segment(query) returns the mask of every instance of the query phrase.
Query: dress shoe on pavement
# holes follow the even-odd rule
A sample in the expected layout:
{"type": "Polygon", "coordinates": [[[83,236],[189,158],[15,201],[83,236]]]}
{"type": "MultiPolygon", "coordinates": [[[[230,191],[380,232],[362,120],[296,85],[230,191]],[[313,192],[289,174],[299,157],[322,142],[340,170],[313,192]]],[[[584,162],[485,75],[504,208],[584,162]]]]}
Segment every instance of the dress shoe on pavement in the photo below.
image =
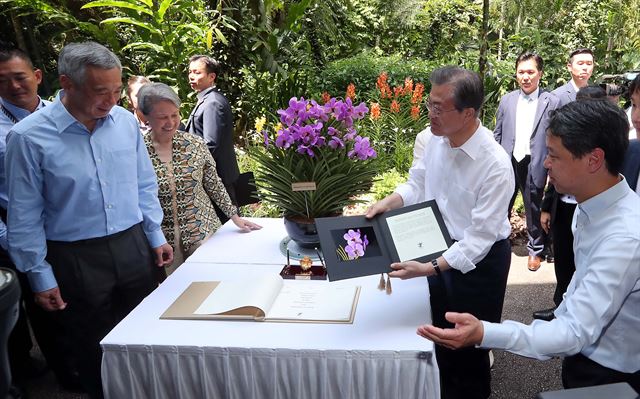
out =
{"type": "Polygon", "coordinates": [[[533,312],[533,318],[536,319],[548,321],[555,319],[554,312],[556,309],[555,307],[547,309],[533,312]]]}
{"type": "Polygon", "coordinates": [[[542,258],[538,256],[532,256],[530,255],[528,259],[528,269],[535,272],[536,271],[540,268],[542,260],[542,258]]]}

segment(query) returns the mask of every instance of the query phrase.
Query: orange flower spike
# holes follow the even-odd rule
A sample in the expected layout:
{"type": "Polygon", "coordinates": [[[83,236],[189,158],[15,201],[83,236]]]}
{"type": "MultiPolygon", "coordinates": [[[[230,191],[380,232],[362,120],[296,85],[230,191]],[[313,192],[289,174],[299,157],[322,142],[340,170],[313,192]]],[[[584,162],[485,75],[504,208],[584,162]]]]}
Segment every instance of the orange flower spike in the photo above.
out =
{"type": "Polygon", "coordinates": [[[388,76],[386,72],[382,72],[378,77],[376,84],[380,92],[381,96],[381,98],[386,98],[389,87],[387,83],[388,76]]]}
{"type": "Polygon", "coordinates": [[[424,90],[424,86],[422,83],[418,83],[415,87],[412,97],[411,102],[413,104],[418,104],[422,101],[423,97],[424,90]]]}
{"type": "Polygon", "coordinates": [[[394,96],[396,99],[403,94],[404,90],[405,89],[401,86],[398,86],[394,87],[394,96]]]}
{"type": "Polygon", "coordinates": [[[391,98],[392,96],[392,91],[389,85],[385,83],[383,97],[386,98],[391,98]]]}
{"type": "Polygon", "coordinates": [[[399,113],[400,111],[400,106],[398,102],[394,99],[391,103],[390,110],[391,108],[391,112],[395,113],[399,113]]]}
{"type": "Polygon", "coordinates": [[[379,103],[371,103],[370,110],[370,116],[372,120],[376,120],[380,118],[381,112],[381,108],[379,103]]]}
{"type": "Polygon", "coordinates": [[[407,78],[405,79],[404,88],[404,94],[407,95],[412,93],[414,88],[414,83],[412,79],[411,78],[407,78]]]}
{"type": "Polygon", "coordinates": [[[382,89],[387,83],[388,76],[387,76],[386,72],[382,72],[378,77],[377,82],[376,84],[378,88],[382,89]]]}
{"type": "Polygon", "coordinates": [[[331,96],[330,95],[327,91],[324,91],[321,96],[321,98],[323,102],[323,104],[325,104],[330,101],[331,96]]]}
{"type": "Polygon", "coordinates": [[[410,111],[411,117],[415,120],[417,120],[420,116],[420,109],[418,106],[414,105],[411,108],[411,113],[410,111]]]}
{"type": "Polygon", "coordinates": [[[355,85],[352,83],[350,83],[347,88],[346,95],[346,97],[353,99],[351,100],[355,99],[356,94],[355,91],[355,85]]]}

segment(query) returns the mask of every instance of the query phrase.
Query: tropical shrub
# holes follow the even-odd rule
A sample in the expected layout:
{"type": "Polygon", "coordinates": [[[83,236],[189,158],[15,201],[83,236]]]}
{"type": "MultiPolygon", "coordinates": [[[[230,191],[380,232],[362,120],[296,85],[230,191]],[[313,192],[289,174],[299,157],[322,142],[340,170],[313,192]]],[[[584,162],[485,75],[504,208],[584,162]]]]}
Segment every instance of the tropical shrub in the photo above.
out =
{"type": "Polygon", "coordinates": [[[342,95],[345,87],[352,83],[360,90],[358,100],[364,100],[376,95],[376,81],[381,72],[386,72],[389,85],[394,86],[403,85],[405,78],[410,77],[415,81],[427,84],[430,72],[439,66],[437,63],[414,58],[404,58],[399,55],[378,56],[372,51],[365,51],[355,56],[328,63],[320,74],[315,86],[315,92],[325,91],[334,96],[342,95]]]}
{"type": "Polygon", "coordinates": [[[395,169],[402,173],[407,172],[411,164],[413,156],[413,147],[416,135],[427,127],[428,121],[425,105],[425,85],[420,82],[415,83],[412,78],[405,78],[402,85],[390,86],[387,73],[383,72],[378,77],[376,83],[377,89],[370,98],[369,106],[371,111],[365,125],[366,130],[378,147],[378,165],[381,170],[395,169]]]}

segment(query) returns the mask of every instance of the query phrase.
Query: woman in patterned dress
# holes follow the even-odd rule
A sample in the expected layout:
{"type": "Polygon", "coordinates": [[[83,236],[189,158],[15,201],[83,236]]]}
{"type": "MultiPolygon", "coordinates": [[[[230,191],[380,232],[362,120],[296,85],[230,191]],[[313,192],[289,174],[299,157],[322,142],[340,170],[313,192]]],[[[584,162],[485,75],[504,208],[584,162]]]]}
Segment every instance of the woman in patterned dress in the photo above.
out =
{"type": "Polygon", "coordinates": [[[180,123],[179,107],[181,102],[175,92],[167,85],[160,83],[150,83],[144,85],[138,93],[138,106],[143,118],[151,129],[144,139],[157,176],[159,189],[158,196],[164,212],[162,228],[167,240],[174,248],[174,263],[166,268],[167,275],[172,273],[197,247],[221,226],[213,206],[214,202],[240,229],[248,232],[262,227],[240,217],[217,173],[215,163],[203,139],[195,135],[177,130],[180,123]]]}

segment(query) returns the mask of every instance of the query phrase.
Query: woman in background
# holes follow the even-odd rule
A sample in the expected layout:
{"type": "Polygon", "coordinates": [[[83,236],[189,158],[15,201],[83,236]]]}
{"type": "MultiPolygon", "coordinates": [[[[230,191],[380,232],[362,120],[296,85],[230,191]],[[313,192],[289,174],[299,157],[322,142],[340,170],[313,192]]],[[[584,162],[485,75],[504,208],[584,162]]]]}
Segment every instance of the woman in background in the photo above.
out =
{"type": "Polygon", "coordinates": [[[142,118],[149,126],[149,133],[145,135],[145,142],[158,179],[159,197],[164,213],[162,226],[165,236],[174,249],[174,263],[166,269],[167,275],[172,273],[197,247],[221,226],[213,206],[213,202],[245,233],[262,227],[238,216],[237,209],[232,203],[216,171],[216,165],[203,139],[189,133],[177,130],[180,123],[179,107],[181,102],[175,92],[167,85],[160,83],[150,83],[143,86],[138,93],[138,105],[142,118]]]}

